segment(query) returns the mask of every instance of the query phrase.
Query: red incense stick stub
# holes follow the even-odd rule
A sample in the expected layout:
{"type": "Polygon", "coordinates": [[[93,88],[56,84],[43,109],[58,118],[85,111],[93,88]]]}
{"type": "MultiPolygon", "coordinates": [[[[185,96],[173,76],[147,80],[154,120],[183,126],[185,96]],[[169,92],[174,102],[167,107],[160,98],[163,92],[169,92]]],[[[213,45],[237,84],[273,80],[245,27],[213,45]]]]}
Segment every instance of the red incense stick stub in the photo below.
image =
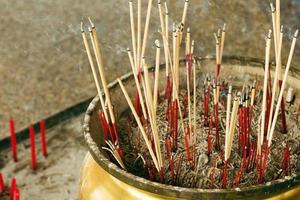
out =
{"type": "Polygon", "coordinates": [[[36,160],[35,145],[35,135],[33,126],[30,126],[29,131],[30,137],[31,153],[31,166],[34,171],[36,168],[36,160]]]}
{"type": "Polygon", "coordinates": [[[14,120],[11,118],[9,122],[10,130],[11,138],[10,136],[11,147],[13,159],[16,163],[18,159],[17,158],[17,148],[16,139],[14,125],[14,120]]]}
{"type": "Polygon", "coordinates": [[[47,150],[46,135],[46,129],[45,122],[46,121],[42,120],[39,122],[40,128],[41,140],[42,152],[44,157],[48,156],[47,155],[47,150]]]}
{"type": "Polygon", "coordinates": [[[5,192],[5,187],[4,180],[1,172],[0,175],[0,194],[5,192]]]}
{"type": "Polygon", "coordinates": [[[14,194],[16,186],[16,179],[14,178],[12,178],[11,183],[9,196],[9,200],[14,200],[14,194]]]}
{"type": "Polygon", "coordinates": [[[20,200],[20,193],[19,188],[15,188],[14,195],[14,200],[20,200]]]}

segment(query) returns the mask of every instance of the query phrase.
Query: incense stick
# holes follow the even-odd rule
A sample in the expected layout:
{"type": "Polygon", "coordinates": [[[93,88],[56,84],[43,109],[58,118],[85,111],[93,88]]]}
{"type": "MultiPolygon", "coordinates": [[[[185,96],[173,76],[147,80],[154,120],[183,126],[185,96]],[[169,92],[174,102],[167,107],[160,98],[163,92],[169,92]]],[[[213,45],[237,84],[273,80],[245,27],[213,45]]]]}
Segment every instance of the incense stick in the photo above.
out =
{"type": "Polygon", "coordinates": [[[145,107],[144,100],[141,90],[140,81],[138,80],[137,73],[135,73],[135,70],[133,61],[130,49],[128,48],[127,50],[129,58],[131,65],[131,67],[135,81],[135,82],[137,89],[138,93],[141,103],[141,104],[143,115],[146,121],[148,119],[147,114],[145,107]]]}
{"type": "MultiPolygon", "coordinates": [[[[271,126],[273,113],[275,101],[275,99],[278,83],[277,85],[278,79],[279,67],[279,61],[280,57],[278,56],[276,60],[276,66],[274,79],[272,93],[271,105],[270,110],[268,126],[267,135],[267,139],[269,140],[271,126]]],[[[278,50],[278,54],[281,54],[282,44],[283,35],[283,31],[281,27],[280,37],[279,39],[278,50]]]]}
{"type": "Polygon", "coordinates": [[[228,132],[228,139],[226,136],[225,147],[225,160],[229,160],[228,159],[230,156],[232,147],[234,132],[237,119],[238,107],[239,106],[240,94],[238,93],[236,97],[235,96],[234,101],[232,109],[231,117],[230,122],[230,126],[228,132]],[[229,142],[226,142],[227,141],[229,142]]]}
{"type": "Polygon", "coordinates": [[[266,40],[265,63],[264,83],[263,90],[262,112],[262,117],[261,130],[260,134],[261,140],[260,139],[261,145],[263,144],[263,140],[265,131],[265,122],[266,104],[267,87],[267,83],[269,67],[270,50],[271,36],[272,32],[270,29],[266,40]]]}
{"type": "Polygon", "coordinates": [[[94,80],[98,94],[100,101],[100,103],[102,110],[104,113],[106,119],[108,122],[108,115],[105,108],[105,105],[101,90],[98,78],[96,74],[96,72],[93,60],[91,54],[90,50],[85,33],[85,32],[83,28],[83,24],[81,21],[81,32],[84,44],[88,58],[92,72],[94,80]]]}
{"type": "Polygon", "coordinates": [[[296,43],[298,35],[298,30],[296,30],[296,32],[294,34],[292,43],[288,59],[285,72],[284,77],[282,84],[282,86],[279,95],[274,116],[274,119],[273,119],[271,128],[268,142],[268,146],[270,146],[272,142],[274,132],[277,119],[280,107],[280,106],[282,99],[285,87],[286,82],[287,80],[289,69],[291,65],[292,58],[294,53],[296,43]]]}
{"type": "Polygon", "coordinates": [[[119,79],[117,79],[118,82],[124,95],[129,106],[132,112],[140,130],[142,134],[144,140],[153,162],[158,172],[159,170],[160,172],[160,168],[157,159],[151,146],[151,144],[147,136],[143,126],[136,112],[128,94],[121,80],[119,79]]]}
{"type": "Polygon", "coordinates": [[[159,72],[160,68],[160,43],[157,39],[155,42],[156,50],[156,56],[155,73],[155,77],[154,90],[153,101],[154,103],[153,102],[154,110],[154,116],[156,116],[157,105],[158,91],[159,72]]]}
{"type": "Polygon", "coordinates": [[[137,0],[137,56],[136,61],[137,59],[138,68],[140,71],[141,65],[141,37],[141,0],[137,0]]]}
{"type": "Polygon", "coordinates": [[[137,59],[136,41],[135,30],[134,18],[133,13],[133,5],[132,0],[129,0],[129,4],[130,20],[131,28],[132,44],[133,54],[134,60],[136,71],[137,74],[138,72],[137,59]]]}
{"type": "Polygon", "coordinates": [[[226,23],[224,23],[222,30],[221,40],[220,51],[220,56],[219,61],[221,65],[222,63],[223,54],[225,41],[226,31],[226,23]]]}
{"type": "Polygon", "coordinates": [[[150,19],[152,4],[152,0],[148,0],[148,5],[146,19],[144,30],[143,42],[142,45],[141,58],[143,58],[145,54],[146,45],[147,41],[148,32],[149,28],[150,19]]]}

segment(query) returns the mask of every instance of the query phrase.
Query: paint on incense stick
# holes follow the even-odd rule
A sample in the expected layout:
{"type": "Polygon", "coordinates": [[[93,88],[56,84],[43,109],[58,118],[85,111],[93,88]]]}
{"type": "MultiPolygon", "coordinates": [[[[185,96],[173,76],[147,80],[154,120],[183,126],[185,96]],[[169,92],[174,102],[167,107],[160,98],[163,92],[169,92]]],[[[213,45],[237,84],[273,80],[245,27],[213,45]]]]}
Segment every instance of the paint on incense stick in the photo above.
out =
{"type": "Polygon", "coordinates": [[[9,200],[14,200],[14,194],[16,187],[16,179],[13,177],[11,181],[10,190],[9,196],[9,200]]]}
{"type": "Polygon", "coordinates": [[[30,139],[31,151],[31,166],[34,171],[36,168],[36,157],[35,142],[35,135],[33,126],[31,125],[29,128],[30,139]]]}
{"type": "Polygon", "coordinates": [[[46,135],[46,131],[45,122],[46,121],[42,120],[39,122],[40,128],[41,140],[42,152],[44,157],[47,157],[47,148],[46,135]]]}
{"type": "Polygon", "coordinates": [[[5,192],[5,186],[3,176],[1,172],[0,174],[0,194],[5,192]]]}
{"type": "Polygon", "coordinates": [[[10,130],[10,137],[11,135],[10,140],[11,144],[12,156],[14,161],[17,162],[18,158],[17,157],[17,146],[15,133],[14,124],[14,120],[11,118],[9,122],[10,130]]]}

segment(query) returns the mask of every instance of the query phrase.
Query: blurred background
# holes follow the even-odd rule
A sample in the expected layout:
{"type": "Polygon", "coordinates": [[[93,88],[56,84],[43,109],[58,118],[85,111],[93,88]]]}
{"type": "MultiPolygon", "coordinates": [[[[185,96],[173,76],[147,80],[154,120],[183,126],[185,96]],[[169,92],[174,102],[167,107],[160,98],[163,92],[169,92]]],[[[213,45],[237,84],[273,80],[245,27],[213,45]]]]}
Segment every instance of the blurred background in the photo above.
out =
{"type": "MultiPolygon", "coordinates": [[[[0,118],[0,140],[9,135],[9,129],[8,122],[10,117],[14,118],[17,132],[30,124],[60,111],[97,94],[80,33],[80,21],[88,25],[87,17],[91,17],[95,24],[101,41],[107,79],[111,81],[130,70],[126,49],[131,46],[131,42],[128,1],[112,0],[90,0],[86,1],[76,0],[0,0],[1,21],[0,26],[0,103],[1,107],[0,118]]],[[[233,55],[264,58],[265,35],[271,27],[271,14],[269,0],[253,0],[249,1],[231,0],[190,0],[187,18],[187,26],[191,28],[192,37],[196,43],[195,52],[196,56],[214,55],[215,51],[215,44],[213,34],[223,23],[227,23],[227,31],[224,55],[233,55]]],[[[283,54],[284,64],[289,50],[292,34],[296,28],[300,28],[300,4],[295,0],[283,0],[282,5],[282,21],[285,33],[283,54]]],[[[146,55],[148,63],[153,65],[154,39],[161,39],[158,33],[160,27],[156,0],[154,0],[146,55]]],[[[168,0],[171,21],[178,22],[181,18],[184,0],[168,0]]],[[[61,199],[75,199],[76,194],[77,178],[71,179],[67,189],[61,199]]],[[[66,129],[53,130],[53,132],[72,130],[71,136],[75,138],[81,136],[80,122],[82,121],[82,117],[76,121],[76,126],[66,129]]],[[[76,162],[74,174],[78,174],[81,162],[86,151],[84,148],[80,154],[71,156],[73,161],[76,162]]],[[[294,67],[300,68],[300,44],[298,41],[293,62],[294,67]]],[[[147,1],[143,0],[143,7],[146,11],[147,1]]],[[[59,146],[52,149],[54,155],[59,146]]],[[[52,171],[60,171],[59,166],[52,171]]],[[[16,171],[7,169],[7,173],[16,171]]]]}

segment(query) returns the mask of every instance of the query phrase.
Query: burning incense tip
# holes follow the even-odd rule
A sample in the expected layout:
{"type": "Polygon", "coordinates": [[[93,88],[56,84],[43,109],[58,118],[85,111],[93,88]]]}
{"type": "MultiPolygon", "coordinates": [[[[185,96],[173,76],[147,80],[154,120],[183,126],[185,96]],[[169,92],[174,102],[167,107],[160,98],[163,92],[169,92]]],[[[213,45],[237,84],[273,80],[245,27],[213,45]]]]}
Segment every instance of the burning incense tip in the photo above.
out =
{"type": "Polygon", "coordinates": [[[224,23],[222,30],[224,32],[226,32],[226,23],[224,23]]]}

